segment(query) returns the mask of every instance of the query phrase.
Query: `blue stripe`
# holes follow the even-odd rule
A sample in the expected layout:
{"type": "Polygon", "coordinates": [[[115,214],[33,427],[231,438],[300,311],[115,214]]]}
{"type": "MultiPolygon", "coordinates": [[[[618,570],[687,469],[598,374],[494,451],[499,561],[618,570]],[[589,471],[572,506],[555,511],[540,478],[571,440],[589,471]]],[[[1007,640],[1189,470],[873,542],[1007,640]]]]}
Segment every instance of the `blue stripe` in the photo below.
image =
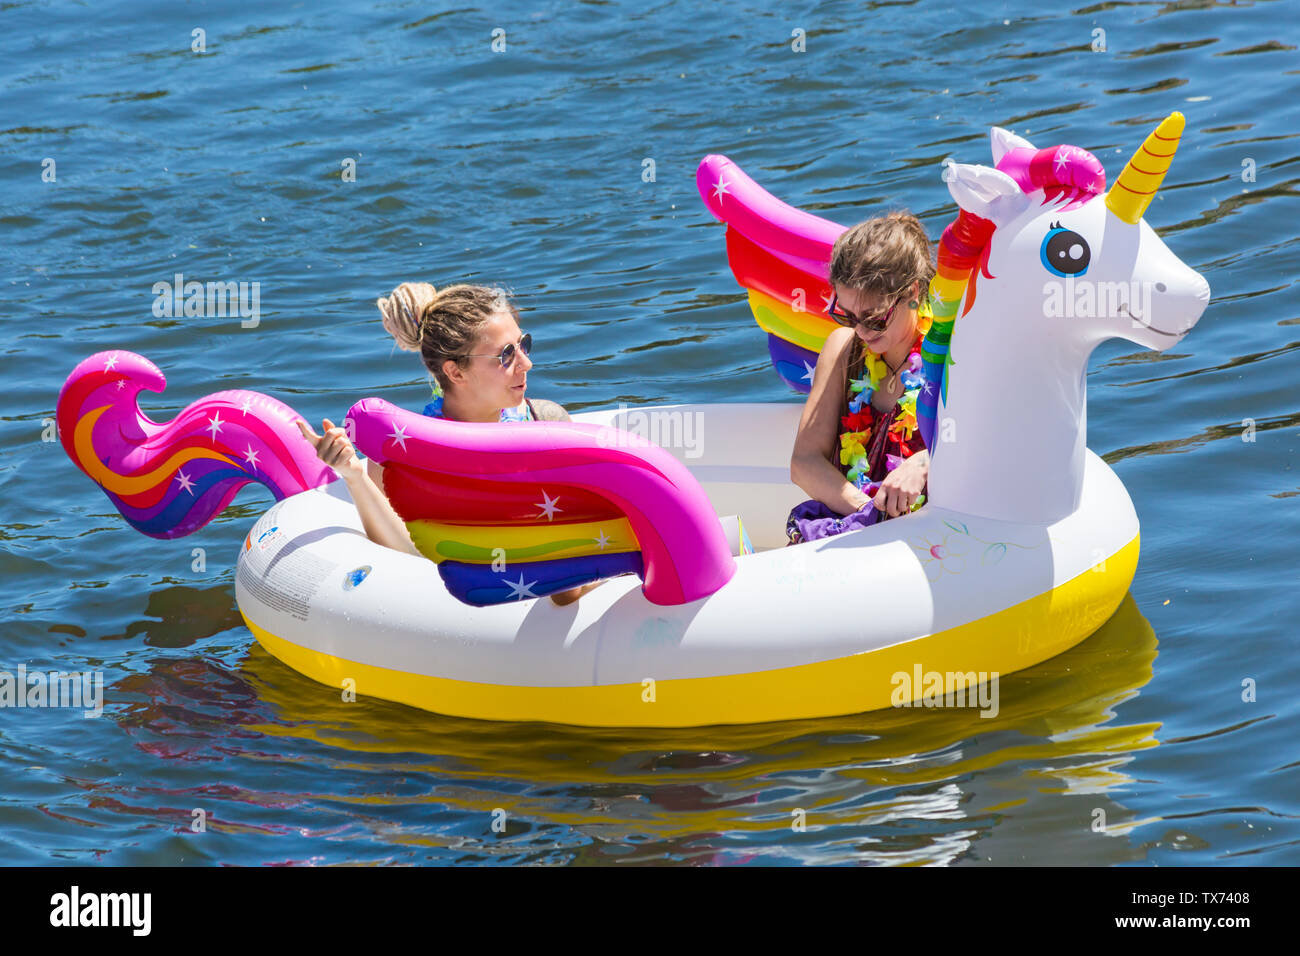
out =
{"type": "Polygon", "coordinates": [[[639,551],[605,555],[592,555],[553,560],[511,563],[503,570],[494,570],[492,565],[450,561],[438,563],[438,569],[449,591],[462,602],[481,607],[548,595],[594,581],[630,572],[643,577],[643,561],[639,551]],[[518,585],[522,582],[528,589],[522,596],[518,585]]]}
{"type": "Polygon", "coordinates": [[[768,346],[773,368],[785,383],[799,392],[806,394],[811,390],[811,381],[806,378],[807,370],[804,363],[815,369],[818,354],[794,344],[768,332],[768,346]]]}

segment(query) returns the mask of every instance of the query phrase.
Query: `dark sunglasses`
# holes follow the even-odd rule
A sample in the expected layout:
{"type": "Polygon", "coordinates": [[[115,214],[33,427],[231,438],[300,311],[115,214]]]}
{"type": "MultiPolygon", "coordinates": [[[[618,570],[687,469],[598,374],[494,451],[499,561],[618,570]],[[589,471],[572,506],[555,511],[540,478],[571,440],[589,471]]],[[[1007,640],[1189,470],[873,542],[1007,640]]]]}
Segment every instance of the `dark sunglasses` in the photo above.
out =
{"type": "Polygon", "coordinates": [[[498,358],[502,367],[508,369],[513,365],[517,358],[516,349],[526,356],[530,354],[532,342],[531,333],[524,333],[518,344],[510,343],[504,346],[500,353],[472,353],[466,357],[484,357],[489,356],[498,358]]]}
{"type": "Polygon", "coordinates": [[[895,297],[891,306],[882,314],[875,316],[868,316],[859,319],[851,314],[838,309],[838,295],[833,295],[830,305],[826,311],[827,315],[843,326],[853,328],[860,326],[868,333],[874,333],[882,331],[887,327],[898,304],[902,301],[904,292],[895,297]]]}

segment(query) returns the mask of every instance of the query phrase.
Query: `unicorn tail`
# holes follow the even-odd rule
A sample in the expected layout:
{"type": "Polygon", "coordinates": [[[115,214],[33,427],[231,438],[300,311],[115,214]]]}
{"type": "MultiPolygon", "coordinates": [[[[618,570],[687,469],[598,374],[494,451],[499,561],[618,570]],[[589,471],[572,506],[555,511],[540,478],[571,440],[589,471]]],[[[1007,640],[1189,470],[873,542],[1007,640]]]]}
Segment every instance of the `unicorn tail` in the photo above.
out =
{"type": "Polygon", "coordinates": [[[61,389],[55,413],[60,439],[72,462],[96,482],[127,521],[141,533],[161,539],[179,538],[197,531],[223,511],[241,487],[253,480],[266,485],[277,500],[334,481],[336,473],[321,461],[293,423],[298,416],[287,404],[254,391],[234,390],[207,395],[189,405],[169,423],[154,423],[138,408],[138,394],[144,389],[161,393],[167,384],[163,373],[148,359],[128,351],[97,352],[76,366],[61,389]]]}

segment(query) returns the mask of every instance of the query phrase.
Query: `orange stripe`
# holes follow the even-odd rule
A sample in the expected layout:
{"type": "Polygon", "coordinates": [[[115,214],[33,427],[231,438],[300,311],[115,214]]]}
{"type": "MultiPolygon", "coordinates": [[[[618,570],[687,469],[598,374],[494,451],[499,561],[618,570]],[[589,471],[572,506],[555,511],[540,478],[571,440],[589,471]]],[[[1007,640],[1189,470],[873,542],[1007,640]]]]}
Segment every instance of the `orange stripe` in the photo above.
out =
{"type": "Polygon", "coordinates": [[[1135,190],[1121,182],[1118,181],[1114,184],[1130,192],[1140,196],[1150,195],[1154,194],[1157,190],[1145,191],[1139,191],[1135,190]]]}
{"type": "MultiPolygon", "coordinates": [[[[147,472],[129,475],[116,473],[101,460],[93,444],[94,424],[113,406],[105,405],[87,412],[75,425],[73,442],[76,453],[75,460],[86,473],[106,490],[124,497],[147,495],[161,483],[169,484],[181,466],[197,459],[210,459],[237,466],[234,460],[214,450],[193,447],[176,451],[161,464],[147,472]]],[[[155,461],[166,451],[164,449],[150,461],[155,461]]]]}
{"type": "Polygon", "coordinates": [[[1153,157],[1166,158],[1172,157],[1176,154],[1176,150],[1168,154],[1161,154],[1153,152],[1147,148],[1147,147],[1144,143],[1140,150],[1153,157]]]}

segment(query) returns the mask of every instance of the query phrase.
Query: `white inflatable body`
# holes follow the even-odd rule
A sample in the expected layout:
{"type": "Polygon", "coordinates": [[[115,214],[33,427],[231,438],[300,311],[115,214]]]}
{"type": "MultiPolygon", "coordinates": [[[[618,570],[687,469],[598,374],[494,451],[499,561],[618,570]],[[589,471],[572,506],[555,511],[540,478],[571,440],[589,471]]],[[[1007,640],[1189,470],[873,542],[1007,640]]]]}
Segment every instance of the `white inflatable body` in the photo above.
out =
{"type": "MultiPolygon", "coordinates": [[[[738,513],[759,553],[737,557],[734,576],[709,596],[678,605],[652,604],[633,576],[614,577],[566,608],[542,597],[482,608],[465,606],[448,593],[433,562],[370,544],[340,482],[281,500],[252,530],[238,564],[237,599],[249,628],[274,656],[323,683],[452,715],[607,726],[681,726],[768,721],[853,713],[963,692],[1049,658],[1086,638],[1116,610],[1133,579],[1139,550],[1138,519],[1121,481],[1086,445],[1086,369],[1095,345],[1116,336],[1159,351],[1177,343],[1204,312],[1211,290],[1203,277],[1176,258],[1143,219],[1182,137],[1183,117],[1174,112],[1151,133],[1108,192],[1099,160],[1068,145],[1041,150],[1002,129],[990,134],[996,168],[957,164],[944,174],[960,215],[943,235],[928,303],[936,324],[926,339],[926,414],[921,425],[934,424],[927,504],[917,512],[858,531],[784,548],[786,515],[805,495],[789,480],[789,462],[801,409],[798,404],[681,406],[583,413],[574,420],[639,432],[677,456],[696,478],[719,515],[738,513]],[[681,442],[643,427],[677,423],[681,442]]],[[[770,246],[769,275],[800,256],[809,270],[828,260],[834,225],[783,207],[720,157],[705,157],[698,178],[714,214],[770,246]]],[[[793,311],[782,320],[790,328],[806,317],[793,311]]]]}
{"type": "Polygon", "coordinates": [[[566,608],[543,598],[484,608],[466,606],[448,593],[433,562],[370,543],[342,481],[281,500],[256,523],[239,558],[236,595],[248,627],[273,655],[322,683],[457,716],[609,726],[685,726],[803,718],[864,711],[921,698],[923,676],[980,682],[1037,663],[1081,641],[1113,613],[1129,587],[1137,562],[1138,523],[1130,498],[1110,468],[1091,452],[1086,453],[1080,504],[1071,515],[1042,526],[968,516],[934,505],[860,531],[785,548],[784,522],[791,507],[806,497],[789,479],[789,455],[801,409],[799,404],[734,404],[595,411],[574,416],[576,421],[642,430],[644,422],[695,423],[691,446],[664,444],[697,477],[719,514],[739,513],[758,553],[738,557],[734,578],[709,598],[674,607],[651,604],[633,574],[611,579],[566,608]]]}

